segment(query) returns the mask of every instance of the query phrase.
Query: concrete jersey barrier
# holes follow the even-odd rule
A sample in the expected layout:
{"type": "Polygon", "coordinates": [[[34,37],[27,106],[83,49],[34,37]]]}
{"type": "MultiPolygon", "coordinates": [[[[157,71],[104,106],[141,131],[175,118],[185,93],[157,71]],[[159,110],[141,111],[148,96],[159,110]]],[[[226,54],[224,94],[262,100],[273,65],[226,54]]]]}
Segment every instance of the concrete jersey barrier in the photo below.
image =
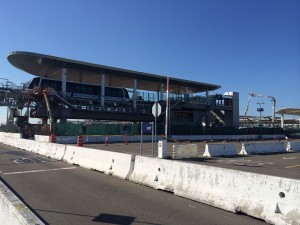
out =
{"type": "Polygon", "coordinates": [[[44,223],[32,212],[30,210],[24,203],[20,201],[16,195],[12,192],[10,190],[5,184],[0,181],[0,224],[5,225],[7,224],[12,225],[44,225],[44,223]]]}
{"type": "Polygon", "coordinates": [[[73,146],[66,146],[65,154],[62,159],[67,162],[78,165],[82,167],[99,171],[111,175],[119,177],[123,179],[127,179],[130,172],[133,166],[134,160],[134,155],[122,153],[112,152],[101,150],[81,147],[73,146]]]}
{"type": "Polygon", "coordinates": [[[149,186],[158,189],[170,191],[176,195],[217,207],[233,212],[241,212],[251,216],[259,218],[274,224],[300,224],[300,181],[291,179],[238,171],[221,168],[207,166],[146,157],[140,156],[136,156],[134,171],[129,179],[130,181],[149,186]]]}
{"type": "MultiPolygon", "coordinates": [[[[177,195],[230,211],[235,212],[242,212],[248,215],[259,218],[271,223],[280,224],[300,224],[300,181],[291,179],[238,171],[195,164],[132,155],[80,147],[73,146],[59,147],[64,145],[49,143],[35,142],[34,146],[31,147],[33,152],[47,155],[52,158],[57,154],[65,161],[69,163],[76,164],[83,167],[96,170],[125,179],[155,188],[170,191],[177,195]]],[[[32,145],[32,141],[13,137],[6,138],[1,134],[0,136],[1,140],[15,146],[28,146],[32,145]]],[[[276,150],[282,150],[282,142],[276,150]]],[[[268,148],[272,147],[271,143],[268,148]]]]}
{"type": "Polygon", "coordinates": [[[174,159],[178,159],[189,158],[197,157],[198,153],[198,145],[196,144],[176,144],[174,145],[173,146],[173,154],[172,158],[174,159]]]}
{"type": "Polygon", "coordinates": [[[35,153],[67,162],[71,164],[75,164],[85,168],[92,169],[103,172],[107,174],[119,177],[123,179],[127,179],[132,170],[134,163],[134,155],[123,153],[112,152],[101,150],[81,147],[73,146],[68,146],[60,144],[34,141],[25,139],[15,138],[9,137],[1,140],[6,144],[23,149],[31,151],[35,153]]]}
{"type": "Polygon", "coordinates": [[[242,147],[241,150],[239,154],[244,155],[258,154],[267,153],[281,153],[286,152],[284,145],[284,142],[279,142],[275,141],[277,142],[264,142],[246,143],[242,143],[242,147]]]}
{"type": "Polygon", "coordinates": [[[291,152],[300,152],[300,142],[292,141],[294,142],[288,142],[287,146],[286,151],[291,152]]]}
{"type": "Polygon", "coordinates": [[[225,156],[232,156],[237,155],[236,149],[234,144],[230,143],[216,143],[218,144],[212,143],[208,143],[210,144],[206,144],[205,149],[205,151],[203,155],[205,157],[225,156]]]}

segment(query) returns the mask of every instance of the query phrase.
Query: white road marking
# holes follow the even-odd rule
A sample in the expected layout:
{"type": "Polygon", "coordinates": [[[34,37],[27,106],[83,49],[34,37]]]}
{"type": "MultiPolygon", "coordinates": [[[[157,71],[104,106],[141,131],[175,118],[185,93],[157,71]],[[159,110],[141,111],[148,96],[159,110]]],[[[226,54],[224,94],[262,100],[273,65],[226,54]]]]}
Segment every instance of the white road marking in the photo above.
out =
{"type": "Polygon", "coordinates": [[[255,161],[246,159],[228,159],[230,160],[225,161],[227,160],[218,160],[218,162],[222,162],[227,164],[231,164],[241,166],[260,166],[271,165],[275,164],[271,162],[255,161]]]}
{"type": "Polygon", "coordinates": [[[3,175],[9,175],[20,174],[29,173],[44,172],[53,171],[64,170],[75,169],[78,167],[68,167],[64,168],[51,169],[39,170],[35,170],[27,171],[13,172],[3,173],[3,175]]]}
{"type": "Polygon", "coordinates": [[[297,157],[283,157],[283,159],[289,159],[287,160],[299,158],[297,157]]]}
{"type": "Polygon", "coordinates": [[[30,163],[43,163],[48,161],[45,161],[45,160],[41,158],[36,157],[34,158],[16,158],[11,161],[17,164],[30,163]]]}
{"type": "Polygon", "coordinates": [[[300,167],[300,165],[292,165],[294,166],[288,166],[284,168],[289,168],[300,167]]]}

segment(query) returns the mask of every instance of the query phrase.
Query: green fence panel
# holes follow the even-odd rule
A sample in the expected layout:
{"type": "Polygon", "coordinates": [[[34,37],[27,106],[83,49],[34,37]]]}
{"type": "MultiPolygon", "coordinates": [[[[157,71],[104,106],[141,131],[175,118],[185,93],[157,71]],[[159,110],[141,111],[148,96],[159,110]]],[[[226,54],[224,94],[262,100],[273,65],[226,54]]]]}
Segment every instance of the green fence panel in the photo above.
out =
{"type": "Polygon", "coordinates": [[[129,133],[131,135],[136,135],[140,134],[140,123],[134,123],[133,125],[132,123],[129,133]]]}
{"type": "Polygon", "coordinates": [[[55,130],[57,135],[60,136],[75,136],[81,133],[82,132],[81,127],[79,124],[67,123],[57,123],[59,124],[55,124],[55,130]]]}
{"type": "Polygon", "coordinates": [[[87,134],[90,135],[105,135],[106,133],[106,124],[90,124],[92,125],[87,125],[87,134]]]}
{"type": "Polygon", "coordinates": [[[119,129],[119,124],[107,124],[106,127],[106,134],[111,135],[118,135],[120,134],[119,129]]]}

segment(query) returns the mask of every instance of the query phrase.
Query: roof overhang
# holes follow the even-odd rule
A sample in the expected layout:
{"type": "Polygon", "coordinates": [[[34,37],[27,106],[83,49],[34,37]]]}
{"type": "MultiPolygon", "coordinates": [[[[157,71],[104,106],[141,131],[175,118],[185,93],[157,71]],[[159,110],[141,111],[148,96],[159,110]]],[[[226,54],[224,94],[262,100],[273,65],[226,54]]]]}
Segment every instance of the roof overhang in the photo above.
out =
{"type": "MultiPolygon", "coordinates": [[[[166,91],[167,76],[164,76],[129,70],[90,63],[52,56],[29,52],[17,51],[7,54],[8,61],[14,66],[32,75],[54,79],[61,80],[62,76],[62,68],[67,70],[67,81],[100,84],[102,75],[105,75],[105,86],[111,86],[129,88],[133,88],[134,80],[137,80],[137,89],[142,90],[159,92],[161,89],[161,84],[164,84],[166,91]]],[[[216,85],[192,81],[174,78],[169,77],[169,90],[173,93],[183,94],[187,93],[188,94],[209,91],[213,91],[221,87],[216,85]]]]}
{"type": "Polygon", "coordinates": [[[298,108],[283,108],[278,110],[277,109],[276,114],[288,115],[291,115],[300,116],[300,109],[298,108]]]}

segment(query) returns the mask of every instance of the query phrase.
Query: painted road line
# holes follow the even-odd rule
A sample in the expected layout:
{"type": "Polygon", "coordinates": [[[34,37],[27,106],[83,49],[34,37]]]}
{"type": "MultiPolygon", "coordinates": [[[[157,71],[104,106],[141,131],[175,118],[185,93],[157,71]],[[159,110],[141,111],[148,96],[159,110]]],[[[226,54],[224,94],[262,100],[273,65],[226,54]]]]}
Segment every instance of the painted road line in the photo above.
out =
{"type": "Polygon", "coordinates": [[[294,166],[288,166],[284,168],[289,168],[300,167],[300,165],[292,165],[294,166]]]}
{"type": "Polygon", "coordinates": [[[41,170],[37,170],[25,171],[15,172],[1,173],[4,175],[11,175],[18,174],[31,173],[42,172],[55,171],[64,170],[75,169],[79,167],[67,167],[65,168],[49,169],[41,170]]]}
{"type": "Polygon", "coordinates": [[[283,159],[287,160],[296,159],[299,157],[283,157],[283,159]]]}

